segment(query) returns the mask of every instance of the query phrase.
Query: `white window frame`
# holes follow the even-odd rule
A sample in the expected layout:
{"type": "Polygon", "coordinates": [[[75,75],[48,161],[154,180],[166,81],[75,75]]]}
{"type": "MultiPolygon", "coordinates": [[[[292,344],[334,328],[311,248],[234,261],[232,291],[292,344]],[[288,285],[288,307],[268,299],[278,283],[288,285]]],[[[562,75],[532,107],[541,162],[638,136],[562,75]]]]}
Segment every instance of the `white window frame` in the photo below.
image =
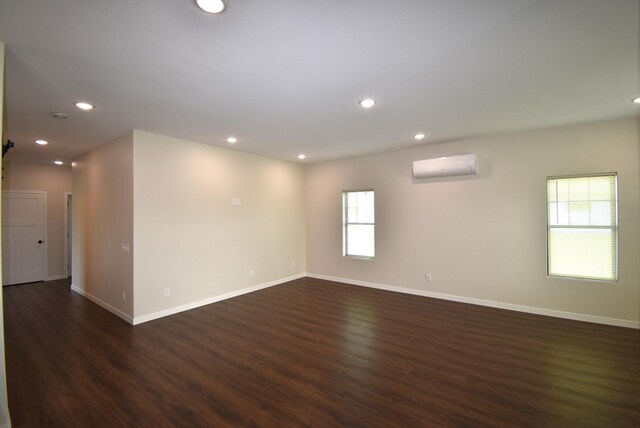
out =
{"type": "Polygon", "coordinates": [[[578,174],[578,175],[552,176],[546,177],[545,183],[546,225],[547,223],[546,242],[546,271],[547,277],[557,279],[566,279],[573,280],[612,283],[617,283],[619,276],[619,228],[618,183],[618,176],[616,172],[610,172],[608,173],[578,174]],[[552,226],[550,221],[548,184],[549,180],[580,178],[602,177],[604,176],[612,176],[615,180],[615,188],[614,192],[615,202],[615,277],[612,279],[563,275],[559,275],[550,273],[550,261],[549,242],[550,232],[552,228],[578,229],[609,229],[614,230],[614,226],[578,226],[560,225],[552,226]]]}
{"type": "Polygon", "coordinates": [[[343,257],[368,260],[375,260],[375,192],[373,188],[368,189],[346,190],[342,191],[343,217],[343,257]],[[347,202],[348,194],[353,193],[360,193],[363,192],[372,192],[374,196],[374,223],[368,223],[348,222],[348,204],[347,202]],[[368,225],[373,226],[374,232],[374,256],[358,255],[348,253],[348,227],[351,225],[368,225]]]}

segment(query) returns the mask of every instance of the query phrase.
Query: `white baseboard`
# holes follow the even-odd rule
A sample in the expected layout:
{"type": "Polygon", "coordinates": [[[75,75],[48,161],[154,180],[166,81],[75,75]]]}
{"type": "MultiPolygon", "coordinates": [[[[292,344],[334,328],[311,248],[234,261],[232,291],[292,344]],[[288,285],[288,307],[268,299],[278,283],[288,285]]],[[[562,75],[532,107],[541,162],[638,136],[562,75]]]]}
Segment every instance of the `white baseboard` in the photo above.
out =
{"type": "Polygon", "coordinates": [[[205,299],[160,311],[134,318],[132,324],[136,325],[189,310],[249,293],[277,285],[307,276],[304,272],[293,276],[276,280],[250,287],[205,299]]]}
{"type": "Polygon", "coordinates": [[[72,284],[71,285],[71,289],[79,294],[95,303],[112,313],[126,321],[131,324],[134,324],[134,319],[130,316],[121,311],[96,297],[72,284]]]}
{"type": "MultiPolygon", "coordinates": [[[[51,281],[64,279],[68,278],[68,275],[64,274],[60,275],[51,275],[46,277],[46,281],[51,281]]],[[[0,428],[2,428],[1,425],[0,428]]]]}
{"type": "Polygon", "coordinates": [[[317,274],[309,273],[307,277],[384,290],[415,295],[459,302],[510,310],[554,317],[629,328],[640,329],[640,322],[636,321],[604,317],[533,307],[507,303],[485,300],[475,298],[438,293],[401,287],[387,285],[317,274]]]}

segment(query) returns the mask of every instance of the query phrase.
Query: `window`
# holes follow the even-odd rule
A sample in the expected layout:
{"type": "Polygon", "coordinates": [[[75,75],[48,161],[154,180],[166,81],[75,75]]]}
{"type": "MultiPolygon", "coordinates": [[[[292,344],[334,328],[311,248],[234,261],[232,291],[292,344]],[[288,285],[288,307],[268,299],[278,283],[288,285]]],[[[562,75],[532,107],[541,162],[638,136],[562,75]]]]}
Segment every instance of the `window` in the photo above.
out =
{"type": "Polygon", "coordinates": [[[572,177],[547,177],[548,234],[547,238],[548,252],[548,275],[555,276],[611,281],[617,281],[617,237],[618,233],[617,216],[617,175],[613,173],[599,175],[572,177]]]}
{"type": "Polygon", "coordinates": [[[343,255],[348,256],[366,258],[374,258],[375,254],[375,229],[374,202],[374,190],[364,190],[360,191],[343,191],[343,255]]]}

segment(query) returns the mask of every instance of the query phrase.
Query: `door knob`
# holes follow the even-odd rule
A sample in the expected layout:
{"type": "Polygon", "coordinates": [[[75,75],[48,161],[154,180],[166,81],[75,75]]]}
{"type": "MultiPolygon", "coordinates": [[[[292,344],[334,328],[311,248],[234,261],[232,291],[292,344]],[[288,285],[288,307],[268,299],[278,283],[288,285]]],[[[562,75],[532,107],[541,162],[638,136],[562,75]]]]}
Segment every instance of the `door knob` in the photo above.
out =
{"type": "Polygon", "coordinates": [[[38,240],[38,243],[41,244],[43,243],[43,240],[38,240]]]}

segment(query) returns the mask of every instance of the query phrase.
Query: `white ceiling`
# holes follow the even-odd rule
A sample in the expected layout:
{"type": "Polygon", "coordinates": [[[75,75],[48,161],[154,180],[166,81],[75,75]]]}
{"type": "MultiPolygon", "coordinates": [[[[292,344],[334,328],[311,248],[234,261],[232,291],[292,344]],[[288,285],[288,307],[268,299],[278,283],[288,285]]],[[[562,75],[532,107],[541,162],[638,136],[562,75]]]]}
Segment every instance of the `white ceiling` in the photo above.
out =
{"type": "Polygon", "coordinates": [[[133,128],[226,147],[225,137],[233,134],[241,140],[232,148],[296,162],[297,153],[306,153],[310,162],[394,149],[416,144],[411,135],[420,130],[430,134],[421,144],[486,134],[637,115],[638,107],[629,101],[638,94],[638,40],[639,0],[355,0],[226,0],[227,8],[221,15],[205,14],[190,0],[0,0],[0,39],[6,42],[6,85],[8,137],[17,144],[9,160],[49,162],[58,157],[66,161],[133,128]],[[372,110],[364,110],[356,103],[367,95],[379,100],[372,110]],[[72,104],[84,99],[97,105],[93,112],[81,112],[72,104]],[[68,120],[52,119],[50,112],[67,112],[68,120]],[[45,148],[32,143],[37,137],[51,141],[45,148]]]}

